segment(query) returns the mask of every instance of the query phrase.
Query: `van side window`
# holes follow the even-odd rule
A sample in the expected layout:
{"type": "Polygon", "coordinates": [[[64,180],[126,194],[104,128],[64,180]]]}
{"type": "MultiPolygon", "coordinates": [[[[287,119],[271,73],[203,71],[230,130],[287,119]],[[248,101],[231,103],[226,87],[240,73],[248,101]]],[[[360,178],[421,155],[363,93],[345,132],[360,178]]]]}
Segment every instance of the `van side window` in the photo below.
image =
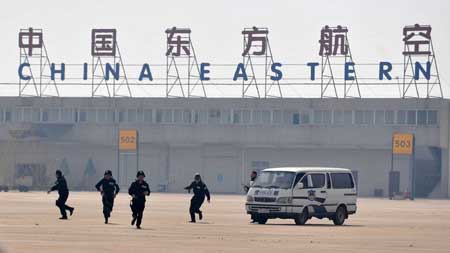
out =
{"type": "Polygon", "coordinates": [[[354,188],[354,183],[351,174],[347,173],[331,173],[331,176],[333,184],[333,188],[338,189],[350,189],[354,188]]]}
{"type": "Polygon", "coordinates": [[[331,178],[329,173],[325,174],[327,175],[327,189],[331,189],[331,178]]]}
{"type": "Polygon", "coordinates": [[[309,174],[303,178],[301,182],[302,182],[304,186],[304,188],[323,188],[325,185],[325,175],[323,174],[309,174]]]}
{"type": "MultiPolygon", "coordinates": [[[[301,180],[299,179],[303,179],[301,178],[306,174],[304,173],[298,173],[296,176],[294,183],[294,186],[298,184],[297,183],[301,180]]],[[[303,185],[306,187],[306,184],[303,185]]]]}

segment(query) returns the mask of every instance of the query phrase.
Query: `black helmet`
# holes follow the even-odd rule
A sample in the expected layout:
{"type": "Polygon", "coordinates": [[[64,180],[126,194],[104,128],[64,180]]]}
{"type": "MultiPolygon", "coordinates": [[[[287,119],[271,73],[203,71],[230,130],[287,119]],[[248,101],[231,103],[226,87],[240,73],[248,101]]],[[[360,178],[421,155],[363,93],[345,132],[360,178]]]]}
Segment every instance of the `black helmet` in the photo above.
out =
{"type": "Polygon", "coordinates": [[[104,173],[105,176],[108,175],[112,176],[112,174],[111,170],[106,170],[104,173]]]}
{"type": "Polygon", "coordinates": [[[58,176],[62,176],[62,174],[61,170],[56,170],[56,175],[58,176]]]}
{"type": "Polygon", "coordinates": [[[138,170],[136,177],[143,176],[145,177],[145,173],[141,170],[139,172],[138,170]]]}

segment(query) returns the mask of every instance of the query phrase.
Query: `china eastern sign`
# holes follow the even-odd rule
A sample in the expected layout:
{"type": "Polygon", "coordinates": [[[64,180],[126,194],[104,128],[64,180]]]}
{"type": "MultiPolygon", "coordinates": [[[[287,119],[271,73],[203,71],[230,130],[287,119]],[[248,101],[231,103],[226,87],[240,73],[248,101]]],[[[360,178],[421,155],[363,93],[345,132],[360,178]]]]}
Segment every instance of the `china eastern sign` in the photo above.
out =
{"type": "MultiPolygon", "coordinates": [[[[157,80],[164,80],[169,83],[173,79],[173,83],[194,82],[207,82],[212,80],[217,67],[209,61],[198,62],[191,38],[191,29],[173,27],[165,30],[166,38],[166,49],[165,54],[167,58],[165,76],[155,76],[154,65],[147,63],[137,64],[138,68],[131,73],[126,72],[117,42],[119,37],[116,29],[91,29],[90,49],[91,61],[79,64],[81,69],[72,80],[93,80],[99,77],[103,80],[111,80],[115,81],[132,78],[139,82],[153,82],[157,80]],[[188,59],[187,63],[179,64],[182,59],[188,59]]],[[[262,79],[266,82],[280,82],[292,75],[285,68],[289,63],[276,61],[269,43],[269,29],[259,27],[250,27],[241,31],[243,39],[243,47],[241,53],[242,61],[231,65],[231,69],[225,78],[232,82],[252,82],[258,79],[262,79]],[[256,68],[262,64],[262,73],[256,73],[256,68]],[[262,63],[257,66],[258,59],[262,63]]],[[[317,54],[321,57],[319,61],[305,61],[301,64],[308,75],[305,79],[310,81],[321,80],[331,77],[329,83],[336,80],[355,81],[359,78],[356,71],[358,67],[351,52],[348,37],[349,28],[342,26],[330,26],[326,25],[320,31],[317,54]]],[[[404,59],[401,69],[404,83],[413,82],[424,80],[430,81],[438,73],[434,53],[431,32],[431,26],[415,24],[403,27],[403,38],[401,42],[404,47],[402,54],[404,59]]],[[[30,60],[33,56],[47,57],[44,40],[43,30],[30,28],[20,30],[18,45],[21,50],[21,61],[18,67],[18,76],[20,81],[33,81],[37,79],[32,70],[33,65],[30,60]]],[[[398,78],[391,72],[397,67],[391,61],[381,60],[370,65],[376,70],[376,76],[365,77],[380,81],[398,78]]],[[[49,76],[52,81],[65,81],[69,71],[68,66],[73,64],[61,62],[57,63],[48,62],[49,72],[44,74],[49,76]]]]}

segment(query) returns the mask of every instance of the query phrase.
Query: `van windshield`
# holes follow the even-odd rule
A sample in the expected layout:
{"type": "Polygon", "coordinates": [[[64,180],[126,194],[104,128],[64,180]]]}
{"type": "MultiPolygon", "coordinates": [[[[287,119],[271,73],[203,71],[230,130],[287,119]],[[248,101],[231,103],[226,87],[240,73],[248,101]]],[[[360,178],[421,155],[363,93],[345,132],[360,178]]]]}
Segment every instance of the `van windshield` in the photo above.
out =
{"type": "Polygon", "coordinates": [[[296,173],[292,172],[267,171],[263,171],[257,178],[255,184],[251,187],[262,188],[275,188],[290,189],[292,186],[296,173]]]}

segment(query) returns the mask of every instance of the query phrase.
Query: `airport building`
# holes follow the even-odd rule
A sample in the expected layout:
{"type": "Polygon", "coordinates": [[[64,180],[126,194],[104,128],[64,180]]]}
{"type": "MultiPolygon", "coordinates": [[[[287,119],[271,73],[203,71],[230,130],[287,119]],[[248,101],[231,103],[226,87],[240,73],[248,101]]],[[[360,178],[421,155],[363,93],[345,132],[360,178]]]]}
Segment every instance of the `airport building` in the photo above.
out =
{"type": "Polygon", "coordinates": [[[248,98],[118,98],[0,97],[0,185],[15,186],[25,175],[33,189],[43,189],[52,184],[55,169],[62,169],[67,176],[70,188],[80,190],[94,190],[94,183],[103,176],[103,171],[110,168],[122,187],[126,187],[134,179],[137,168],[144,170],[153,191],[180,192],[192,180],[194,173],[200,173],[213,193],[243,193],[242,184],[247,183],[251,171],[272,167],[295,166],[325,166],[350,168],[357,179],[359,196],[388,196],[389,174],[392,169],[399,172],[399,192],[409,192],[413,180],[417,197],[447,198],[450,194],[449,181],[449,125],[450,105],[448,99],[420,99],[380,98],[346,99],[291,98],[256,99],[248,98]],[[392,137],[394,133],[413,133],[415,137],[415,156],[401,155],[392,156],[392,137]],[[138,154],[118,152],[118,137],[120,129],[136,129],[138,133],[138,154]],[[410,171],[414,163],[414,178],[410,171]]]}

